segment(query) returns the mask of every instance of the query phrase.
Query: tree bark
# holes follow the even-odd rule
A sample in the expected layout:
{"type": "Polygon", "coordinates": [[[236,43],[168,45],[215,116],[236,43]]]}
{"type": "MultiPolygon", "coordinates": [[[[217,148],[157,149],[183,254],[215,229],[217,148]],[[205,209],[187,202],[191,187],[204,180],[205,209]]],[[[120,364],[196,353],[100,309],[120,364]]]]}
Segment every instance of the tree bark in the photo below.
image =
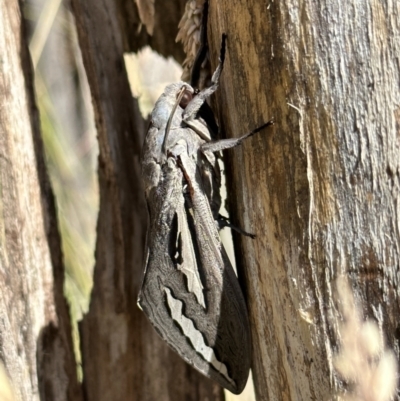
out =
{"type": "MultiPolygon", "coordinates": [[[[184,59],[184,53],[181,45],[174,42],[178,32],[178,26],[185,9],[186,0],[178,0],[173,2],[160,0],[154,0],[154,31],[152,35],[148,34],[139,17],[137,5],[137,0],[116,0],[116,6],[117,18],[124,52],[137,52],[143,47],[147,45],[165,57],[171,56],[181,64],[184,59]]],[[[151,3],[151,0],[141,0],[145,3],[151,3]]]]}
{"type": "Polygon", "coordinates": [[[82,400],[81,393],[76,374],[76,365],[74,357],[68,308],[63,295],[64,274],[59,233],[57,227],[55,205],[44,162],[43,148],[39,128],[39,120],[33,93],[33,77],[19,2],[12,0],[0,3],[0,94],[0,183],[0,268],[0,308],[1,312],[0,335],[0,355],[12,383],[16,400],[82,400]]]}
{"type": "MultiPolygon", "coordinates": [[[[399,356],[399,309],[398,281],[400,244],[399,205],[400,170],[399,165],[400,135],[399,55],[400,7],[398,3],[361,2],[297,1],[277,2],[210,0],[209,35],[211,64],[216,67],[222,32],[228,35],[227,57],[214,109],[226,136],[238,137],[274,116],[276,124],[225,155],[231,217],[238,226],[257,235],[256,240],[235,236],[239,275],[248,300],[253,338],[253,370],[258,400],[327,400],[346,387],[334,369],[333,358],[341,342],[336,328],[340,319],[335,281],[345,273],[350,279],[364,316],[375,319],[383,330],[385,343],[399,356]]],[[[85,400],[221,400],[221,389],[190,368],[159,339],[135,304],[142,274],[146,213],[140,175],[139,157],[145,129],[136,101],[132,99],[123,62],[123,52],[150,43],[165,55],[174,54],[179,61],[184,57],[173,41],[184,3],[156,5],[156,31],[152,40],[144,31],[137,35],[139,24],[134,2],[105,0],[72,0],[84,61],[91,89],[100,145],[99,167],[100,203],[94,284],[90,309],[81,326],[85,400]],[[172,7],[170,20],[164,7],[172,7]]],[[[17,400],[79,400],[83,399],[76,375],[68,310],[63,295],[63,266],[53,198],[47,178],[32,87],[32,74],[17,0],[0,3],[0,123],[0,211],[0,294],[0,356],[12,381],[17,400]]]]}
{"type": "Polygon", "coordinates": [[[221,389],[182,361],[158,336],[136,304],[137,296],[143,272],[144,243],[147,214],[142,187],[139,158],[145,131],[145,124],[140,114],[137,103],[132,97],[124,65],[123,54],[124,31],[120,29],[120,18],[124,15],[115,0],[72,0],[73,7],[78,29],[78,34],[93,100],[100,148],[99,163],[100,208],[97,231],[96,262],[90,308],[81,325],[82,353],[84,378],[83,385],[87,400],[172,400],[220,400],[224,397],[221,389]]]}
{"type": "Polygon", "coordinates": [[[228,153],[227,166],[231,213],[240,227],[257,235],[255,240],[243,237],[235,239],[240,275],[245,283],[253,336],[253,369],[258,400],[328,400],[344,386],[334,371],[332,356],[338,348],[336,326],[338,317],[334,282],[342,273],[349,276],[364,314],[376,320],[383,329],[385,340],[399,358],[398,316],[400,311],[398,286],[400,229],[399,224],[399,151],[400,143],[399,46],[400,6],[398,2],[289,1],[277,2],[220,0],[210,2],[209,31],[212,64],[216,66],[222,32],[228,35],[227,56],[216,104],[221,124],[228,136],[238,137],[274,116],[275,127],[248,140],[240,147],[228,153]]]}

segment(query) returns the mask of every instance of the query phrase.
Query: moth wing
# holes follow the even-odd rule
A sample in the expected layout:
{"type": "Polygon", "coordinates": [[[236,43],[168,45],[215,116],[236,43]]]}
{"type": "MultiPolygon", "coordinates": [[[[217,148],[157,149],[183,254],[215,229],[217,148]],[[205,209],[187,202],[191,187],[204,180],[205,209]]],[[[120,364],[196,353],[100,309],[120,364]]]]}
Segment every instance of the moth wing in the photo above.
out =
{"type": "Polygon", "coordinates": [[[238,282],[220,241],[218,232],[207,197],[202,188],[201,176],[195,161],[184,152],[176,161],[171,158],[161,169],[159,184],[150,191],[148,198],[150,217],[150,224],[148,241],[149,251],[142,287],[139,294],[138,302],[161,337],[184,359],[205,375],[215,380],[232,392],[238,394],[243,390],[249,373],[251,345],[246,305],[238,282]]]}
{"type": "Polygon", "coordinates": [[[160,176],[160,166],[159,159],[161,151],[161,143],[160,136],[162,139],[163,131],[156,127],[151,123],[150,123],[143,146],[141,157],[142,175],[143,180],[146,194],[153,188],[159,184],[160,176]]]}

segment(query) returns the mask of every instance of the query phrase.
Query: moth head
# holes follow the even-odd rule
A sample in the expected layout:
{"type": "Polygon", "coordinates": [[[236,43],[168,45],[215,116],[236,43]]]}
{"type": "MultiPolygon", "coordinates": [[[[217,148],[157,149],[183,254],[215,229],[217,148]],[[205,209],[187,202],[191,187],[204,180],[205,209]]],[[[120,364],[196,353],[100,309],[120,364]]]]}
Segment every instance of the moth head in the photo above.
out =
{"type": "MultiPolygon", "coordinates": [[[[165,130],[165,134],[164,139],[162,146],[162,153],[167,157],[167,140],[170,130],[173,118],[176,110],[179,106],[184,109],[190,102],[193,97],[193,89],[188,85],[184,84],[180,86],[180,87],[176,94],[176,98],[168,119],[165,130]]],[[[168,87],[167,86],[166,91],[168,87]]]]}
{"type": "Polygon", "coordinates": [[[187,83],[182,81],[178,82],[177,82],[167,85],[165,88],[163,94],[160,96],[165,99],[168,99],[168,102],[174,104],[182,88],[185,87],[189,92],[193,93],[194,89],[187,83]]]}
{"type": "Polygon", "coordinates": [[[194,92],[185,87],[185,89],[183,89],[183,93],[179,92],[178,92],[177,96],[177,100],[181,93],[181,98],[179,104],[179,105],[182,109],[186,109],[187,106],[193,98],[194,94],[194,92]]]}
{"type": "Polygon", "coordinates": [[[191,87],[187,85],[185,85],[185,90],[184,88],[183,93],[182,95],[180,90],[176,95],[177,99],[180,95],[181,93],[181,99],[179,105],[182,109],[186,109],[187,106],[190,102],[199,92],[199,90],[198,89],[194,89],[191,87]]]}
{"type": "Polygon", "coordinates": [[[180,82],[172,83],[165,87],[164,91],[157,101],[151,114],[151,118],[155,127],[160,128],[166,124],[173,108],[177,100],[177,97],[181,91],[183,86],[185,86],[185,88],[189,93],[195,91],[186,83],[182,81],[180,82]]]}

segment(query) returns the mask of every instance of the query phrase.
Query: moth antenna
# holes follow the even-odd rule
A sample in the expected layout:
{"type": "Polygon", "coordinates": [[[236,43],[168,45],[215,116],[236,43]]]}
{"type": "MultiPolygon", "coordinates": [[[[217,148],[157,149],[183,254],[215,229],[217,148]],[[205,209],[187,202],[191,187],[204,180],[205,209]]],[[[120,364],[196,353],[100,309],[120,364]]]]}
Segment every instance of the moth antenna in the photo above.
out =
{"type": "Polygon", "coordinates": [[[183,96],[186,89],[186,85],[183,85],[180,91],[172,110],[169,117],[166,127],[164,139],[162,147],[162,152],[166,157],[167,153],[166,149],[168,136],[169,134],[170,128],[173,118],[175,112],[182,99],[183,96]]]}

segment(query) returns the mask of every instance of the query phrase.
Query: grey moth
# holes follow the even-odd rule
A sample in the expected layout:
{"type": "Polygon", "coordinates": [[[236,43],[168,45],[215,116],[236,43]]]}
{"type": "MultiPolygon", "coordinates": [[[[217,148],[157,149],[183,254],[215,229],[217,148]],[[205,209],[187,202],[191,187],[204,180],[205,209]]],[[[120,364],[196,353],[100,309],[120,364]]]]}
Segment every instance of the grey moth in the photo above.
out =
{"type": "Polygon", "coordinates": [[[160,336],[187,362],[201,372],[235,394],[241,393],[247,381],[251,360],[251,343],[249,321],[245,300],[236,276],[219,237],[218,213],[220,205],[220,173],[215,153],[238,145],[244,139],[273,122],[269,122],[238,139],[213,140],[214,134],[201,116],[201,110],[207,98],[217,89],[224,58],[225,40],[224,35],[219,65],[212,77],[212,85],[198,93],[189,83],[181,82],[168,85],[156,103],[151,115],[151,124],[145,139],[142,156],[142,171],[150,220],[147,236],[147,254],[143,280],[137,302],[160,336]]]}

